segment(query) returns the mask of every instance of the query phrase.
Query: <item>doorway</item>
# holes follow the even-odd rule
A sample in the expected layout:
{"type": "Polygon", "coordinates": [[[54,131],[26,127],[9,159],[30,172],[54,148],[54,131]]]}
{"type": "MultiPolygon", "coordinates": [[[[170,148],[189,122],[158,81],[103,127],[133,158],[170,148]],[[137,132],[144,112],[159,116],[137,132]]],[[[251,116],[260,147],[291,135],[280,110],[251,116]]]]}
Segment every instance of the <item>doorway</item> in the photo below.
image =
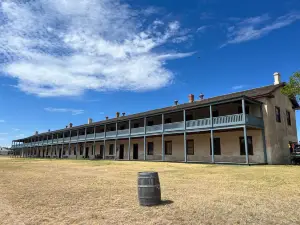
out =
{"type": "Polygon", "coordinates": [[[100,145],[100,159],[103,159],[104,157],[104,145],[100,145]]]}
{"type": "Polygon", "coordinates": [[[121,144],[120,147],[119,155],[119,159],[124,159],[124,144],[121,144]]]}
{"type": "Polygon", "coordinates": [[[62,149],[60,147],[59,152],[59,158],[62,158],[62,149]]]}
{"type": "Polygon", "coordinates": [[[85,156],[85,158],[89,158],[89,147],[86,147],[85,156]]]}
{"type": "Polygon", "coordinates": [[[137,161],[138,157],[138,144],[133,144],[133,159],[136,159],[137,161]]]}

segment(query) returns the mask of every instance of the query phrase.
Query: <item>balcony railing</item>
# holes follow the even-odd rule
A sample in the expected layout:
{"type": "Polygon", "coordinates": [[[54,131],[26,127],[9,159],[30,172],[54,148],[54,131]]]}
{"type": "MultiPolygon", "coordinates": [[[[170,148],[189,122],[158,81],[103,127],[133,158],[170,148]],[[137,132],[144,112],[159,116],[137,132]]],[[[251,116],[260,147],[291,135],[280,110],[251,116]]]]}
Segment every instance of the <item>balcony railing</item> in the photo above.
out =
{"type": "MultiPolygon", "coordinates": [[[[263,128],[263,122],[262,118],[257,117],[250,115],[246,115],[244,122],[243,114],[235,114],[226,116],[214,117],[213,119],[207,118],[195,120],[186,121],[186,129],[189,130],[204,129],[216,127],[229,127],[235,125],[247,125],[259,127],[263,128]]],[[[129,129],[114,131],[110,131],[106,132],[106,138],[121,137],[128,136],[131,132],[131,135],[141,135],[145,134],[144,127],[140,127],[136,128],[132,128],[129,133],[129,129]]],[[[164,132],[176,131],[184,131],[184,121],[164,124],[164,132]]],[[[30,147],[47,145],[52,144],[52,139],[47,141],[41,141],[29,143],[17,146],[17,148],[21,148],[26,146],[30,147]]],[[[162,124],[157,124],[159,125],[147,126],[146,129],[146,134],[162,133],[162,124]]],[[[71,137],[71,141],[76,141],[92,140],[95,138],[94,133],[90,134],[71,137]]],[[[100,133],[96,133],[96,139],[103,139],[105,135],[104,131],[100,133]]],[[[58,139],[53,139],[53,144],[59,144],[63,143],[63,137],[58,139]]],[[[69,136],[64,140],[67,144],[70,140],[69,136]]]]}
{"type": "Polygon", "coordinates": [[[146,132],[149,133],[161,132],[162,130],[162,126],[160,123],[159,125],[147,126],[146,128],[146,132]]]}

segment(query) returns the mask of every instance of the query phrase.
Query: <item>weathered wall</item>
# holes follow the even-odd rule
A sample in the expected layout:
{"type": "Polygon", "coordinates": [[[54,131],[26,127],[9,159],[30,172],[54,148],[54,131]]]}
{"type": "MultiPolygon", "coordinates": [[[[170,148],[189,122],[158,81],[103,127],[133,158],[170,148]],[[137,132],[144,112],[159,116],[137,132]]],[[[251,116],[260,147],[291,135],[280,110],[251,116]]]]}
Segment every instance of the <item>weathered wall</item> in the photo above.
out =
{"type": "Polygon", "coordinates": [[[264,103],[263,107],[263,111],[265,127],[266,141],[268,160],[268,164],[286,164],[290,163],[290,154],[288,146],[288,141],[297,141],[297,137],[296,120],[295,110],[292,108],[292,104],[288,97],[282,94],[281,93],[279,88],[278,90],[274,92],[274,98],[265,98],[257,99],[264,103]],[[275,106],[280,107],[281,117],[281,123],[276,122],[275,110],[275,106]],[[286,114],[286,110],[290,111],[291,119],[291,127],[287,123],[286,114]]]}

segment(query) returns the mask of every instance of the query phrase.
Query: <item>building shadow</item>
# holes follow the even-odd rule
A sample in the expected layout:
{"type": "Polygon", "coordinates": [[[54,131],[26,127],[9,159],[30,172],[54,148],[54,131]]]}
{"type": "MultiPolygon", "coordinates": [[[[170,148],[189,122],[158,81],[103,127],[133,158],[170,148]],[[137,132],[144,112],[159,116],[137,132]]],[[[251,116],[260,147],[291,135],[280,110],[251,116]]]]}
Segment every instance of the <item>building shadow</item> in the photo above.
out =
{"type": "Polygon", "coordinates": [[[174,203],[174,201],[170,200],[162,200],[160,204],[158,205],[168,205],[174,203]]]}

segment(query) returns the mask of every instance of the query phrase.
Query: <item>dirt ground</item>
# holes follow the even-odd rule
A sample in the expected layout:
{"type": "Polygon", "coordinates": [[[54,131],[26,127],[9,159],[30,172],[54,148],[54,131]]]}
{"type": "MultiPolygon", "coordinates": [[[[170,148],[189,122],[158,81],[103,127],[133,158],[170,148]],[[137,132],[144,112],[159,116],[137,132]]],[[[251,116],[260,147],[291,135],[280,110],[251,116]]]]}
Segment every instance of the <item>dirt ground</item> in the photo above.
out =
{"type": "Polygon", "coordinates": [[[0,224],[38,224],[164,224],[300,224],[300,166],[249,166],[188,164],[151,162],[90,161],[79,160],[15,159],[0,156],[0,224]],[[137,198],[137,175],[138,171],[158,171],[160,177],[162,197],[168,204],[152,207],[140,207],[137,198]]]}

